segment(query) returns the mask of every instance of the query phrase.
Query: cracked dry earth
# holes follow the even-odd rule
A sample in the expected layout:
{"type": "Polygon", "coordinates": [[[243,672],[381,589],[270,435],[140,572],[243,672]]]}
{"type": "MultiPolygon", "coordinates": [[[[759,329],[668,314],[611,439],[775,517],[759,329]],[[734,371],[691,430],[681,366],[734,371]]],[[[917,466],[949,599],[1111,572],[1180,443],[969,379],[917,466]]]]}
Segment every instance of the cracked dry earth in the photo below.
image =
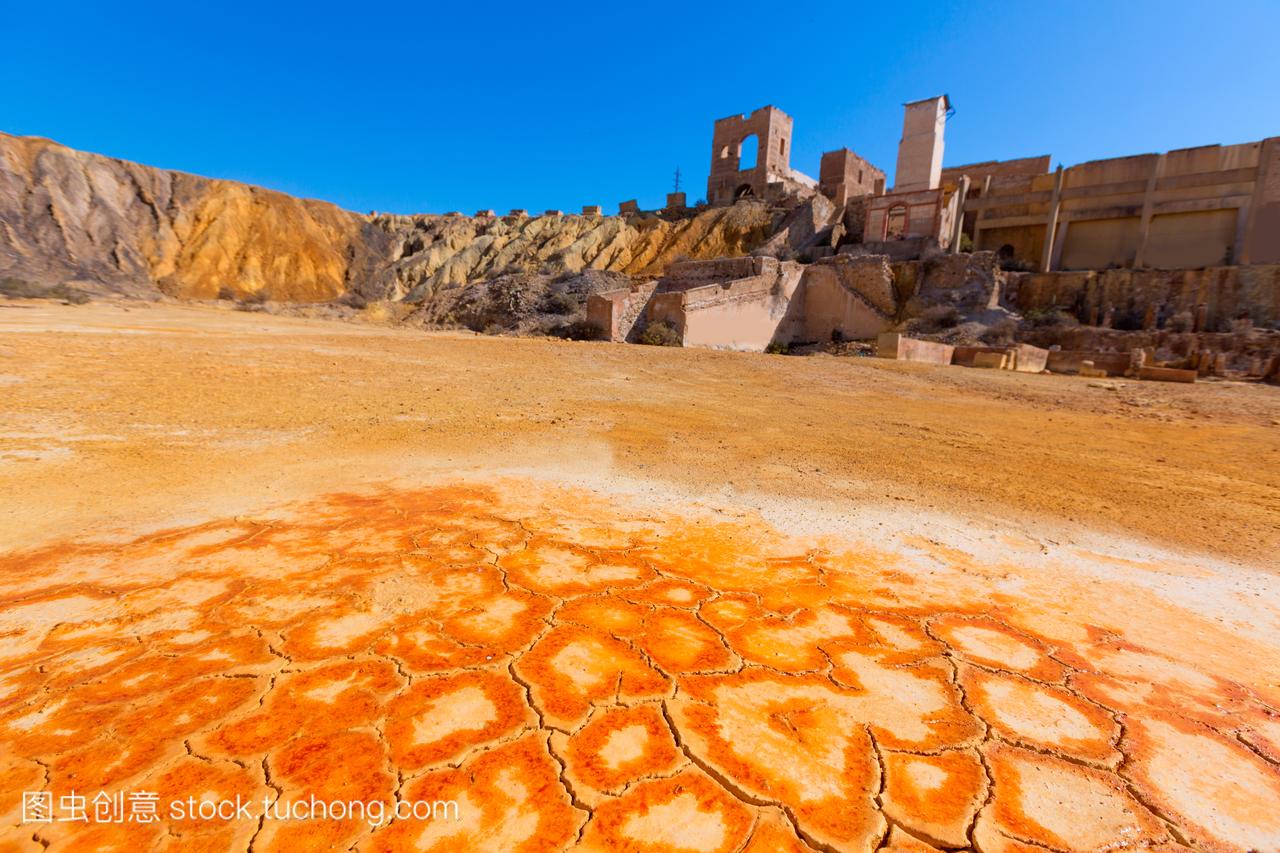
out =
{"type": "MultiPolygon", "coordinates": [[[[40,826],[9,830],[6,844],[64,850],[682,850],[719,851],[976,849],[983,851],[1156,849],[1275,850],[1280,839],[1280,691],[1249,686],[1248,640],[1235,673],[1190,664],[1141,641],[1167,613],[1119,583],[1035,576],[918,538],[899,552],[826,537],[785,535],[757,518],[665,513],[529,480],[344,494],[119,541],[54,545],[6,557],[4,565],[4,801],[10,825],[23,790],[148,790],[167,797],[455,800],[459,819],[405,820],[374,828],[358,819],[40,826]],[[1133,630],[1089,624],[1065,614],[1095,608],[1133,630]]],[[[1200,641],[1213,643],[1222,629],[1208,624],[1181,626],[1200,641]]]]}
{"type": "Polygon", "coordinates": [[[0,851],[751,851],[1280,851],[1280,605],[1276,389],[1138,384],[1113,392],[1069,379],[886,363],[444,336],[169,306],[0,306],[0,851]],[[166,802],[456,802],[456,814],[423,819],[189,819],[166,811],[166,802]],[[157,822],[25,822],[23,794],[156,794],[157,822]]]}

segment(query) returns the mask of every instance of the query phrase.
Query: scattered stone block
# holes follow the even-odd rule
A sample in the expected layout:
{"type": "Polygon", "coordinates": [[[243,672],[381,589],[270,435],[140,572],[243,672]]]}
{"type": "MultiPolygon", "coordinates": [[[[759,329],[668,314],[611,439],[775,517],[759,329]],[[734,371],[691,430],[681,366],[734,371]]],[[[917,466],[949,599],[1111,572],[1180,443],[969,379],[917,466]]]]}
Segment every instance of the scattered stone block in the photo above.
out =
{"type": "Polygon", "coordinates": [[[529,213],[527,209],[512,209],[508,215],[512,217],[528,217],[529,213]]]}
{"type": "Polygon", "coordinates": [[[1047,370],[1056,373],[1078,373],[1084,362],[1088,361],[1092,367],[1106,371],[1106,375],[1117,376],[1124,375],[1130,369],[1131,355],[1127,352],[1113,352],[1082,350],[1053,350],[1047,354],[1047,370]]]}
{"type": "Polygon", "coordinates": [[[1006,346],[955,346],[953,364],[974,367],[979,365],[975,364],[976,357],[981,354],[998,354],[1007,356],[1003,369],[1029,373],[1039,373],[1045,371],[1050,357],[1049,350],[1027,344],[1018,344],[1006,346]]]}
{"type": "Polygon", "coordinates": [[[1197,377],[1197,371],[1153,366],[1144,366],[1138,370],[1138,378],[1144,380],[1189,383],[1195,382],[1197,377]]]}
{"type": "Polygon", "coordinates": [[[587,216],[603,216],[603,207],[599,205],[584,205],[582,208],[582,215],[587,216]]]}
{"type": "Polygon", "coordinates": [[[876,352],[878,357],[909,361],[947,365],[951,364],[954,353],[954,346],[908,338],[898,333],[883,333],[878,337],[876,352]]]}
{"type": "Polygon", "coordinates": [[[549,209],[544,212],[543,216],[563,216],[563,211],[555,209],[549,209]]]}
{"type": "Polygon", "coordinates": [[[682,192],[667,193],[665,209],[670,210],[677,210],[687,208],[686,199],[686,194],[682,192]]]}
{"type": "Polygon", "coordinates": [[[1203,377],[1209,375],[1213,366],[1213,352],[1206,350],[1200,352],[1198,359],[1197,371],[1198,375],[1203,377]]]}
{"type": "Polygon", "coordinates": [[[1010,368],[1009,361],[1009,356],[1007,353],[995,351],[996,352],[979,352],[974,354],[972,363],[975,368],[992,369],[1004,370],[1010,368]]]}
{"type": "Polygon", "coordinates": [[[634,199],[625,201],[619,203],[619,214],[638,213],[639,209],[638,201],[634,199]]]}
{"type": "Polygon", "coordinates": [[[491,209],[485,209],[479,210],[475,213],[475,218],[494,218],[496,215],[495,211],[491,209]]]}
{"type": "Polygon", "coordinates": [[[1079,375],[1087,378],[1104,378],[1109,375],[1107,370],[1095,367],[1094,362],[1090,360],[1086,360],[1081,362],[1079,370],[1079,375]]]}

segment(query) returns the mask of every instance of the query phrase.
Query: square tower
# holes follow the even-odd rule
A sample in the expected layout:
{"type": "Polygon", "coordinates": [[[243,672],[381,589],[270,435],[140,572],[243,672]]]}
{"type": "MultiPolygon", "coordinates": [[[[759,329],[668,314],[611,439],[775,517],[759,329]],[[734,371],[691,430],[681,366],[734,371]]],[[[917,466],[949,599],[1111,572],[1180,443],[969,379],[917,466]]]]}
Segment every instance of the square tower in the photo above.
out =
{"type": "Polygon", "coordinates": [[[884,173],[848,148],[823,153],[820,164],[819,183],[820,192],[832,200],[839,207],[843,207],[852,198],[867,195],[881,195],[884,191],[884,173]]]}
{"type": "Polygon", "coordinates": [[[895,192],[937,189],[940,185],[942,165],[944,128],[951,107],[948,96],[944,95],[905,104],[903,133],[899,147],[894,186],[895,192]]]}
{"type": "Polygon", "coordinates": [[[712,157],[706,198],[712,206],[726,206],[743,197],[763,197],[768,183],[790,176],[789,160],[792,126],[792,117],[772,106],[764,106],[747,115],[737,115],[717,120],[714,124],[712,157]],[[755,136],[757,150],[755,164],[742,169],[743,142],[755,136]]]}

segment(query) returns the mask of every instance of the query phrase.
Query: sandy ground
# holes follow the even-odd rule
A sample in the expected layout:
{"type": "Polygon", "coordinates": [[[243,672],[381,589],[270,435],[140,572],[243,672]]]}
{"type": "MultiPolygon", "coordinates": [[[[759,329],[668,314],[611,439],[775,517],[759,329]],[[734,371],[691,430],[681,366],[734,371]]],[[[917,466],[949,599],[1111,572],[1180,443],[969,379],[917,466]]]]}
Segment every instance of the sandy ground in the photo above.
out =
{"type": "Polygon", "coordinates": [[[1012,374],[856,359],[799,358],[423,333],[200,308],[0,302],[0,816],[0,849],[321,849],[1054,850],[1145,849],[1280,850],[1280,389],[1222,382],[1186,386],[1012,374]],[[277,813],[312,796],[322,801],[451,804],[454,811],[386,820],[277,813]],[[172,811],[188,797],[213,802],[243,796],[255,813],[205,819],[172,811]],[[23,813],[24,793],[48,793],[55,821],[23,813]],[[93,812],[97,793],[120,799],[119,815],[93,812]],[[89,820],[61,820],[85,795],[89,820]],[[139,819],[154,793],[159,821],[139,819]]]}

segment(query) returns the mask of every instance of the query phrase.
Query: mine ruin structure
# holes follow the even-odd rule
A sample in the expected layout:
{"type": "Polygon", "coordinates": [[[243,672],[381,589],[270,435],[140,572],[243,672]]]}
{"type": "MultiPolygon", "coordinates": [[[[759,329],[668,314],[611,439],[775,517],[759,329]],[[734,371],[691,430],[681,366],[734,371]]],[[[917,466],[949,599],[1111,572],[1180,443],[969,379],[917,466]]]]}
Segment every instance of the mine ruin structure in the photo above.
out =
{"type": "MultiPolygon", "coordinates": [[[[1050,172],[1050,155],[946,167],[944,161],[946,124],[954,110],[946,94],[906,103],[892,187],[882,171],[847,147],[822,154],[818,182],[789,166],[793,119],[773,105],[715,121],[707,198],[712,207],[747,205],[767,209],[773,220],[770,236],[747,257],[679,261],[668,264],[662,277],[590,296],[588,319],[612,341],[633,340],[652,324],[667,326],[682,345],[751,350],[827,341],[867,340],[897,330],[926,311],[947,309],[984,326],[1017,323],[1018,310],[1050,314],[1065,308],[1097,335],[1075,334],[1071,354],[1000,347],[957,347],[956,363],[1001,365],[1020,370],[1061,367],[1110,372],[1131,367],[1122,337],[1140,331],[1150,359],[1163,352],[1203,375],[1225,359],[1250,376],[1263,372],[1280,357],[1280,333],[1264,329],[1280,321],[1280,136],[1238,145],[1205,147],[1091,162],[1050,172]],[[743,155],[751,139],[759,141],[754,161],[743,155]]],[[[664,214],[684,210],[684,199],[669,197],[664,214]]],[[[929,346],[904,343],[896,349],[932,351],[929,346]]]]}
{"type": "Polygon", "coordinates": [[[1280,137],[1228,146],[1216,145],[1093,161],[1050,171],[1050,155],[945,167],[945,128],[953,107],[947,95],[906,103],[893,184],[887,188],[884,173],[847,147],[822,154],[818,182],[789,166],[793,119],[774,106],[715,121],[707,202],[724,207],[748,198],[791,207],[819,194],[834,203],[840,226],[828,244],[833,250],[885,254],[895,261],[919,258],[932,251],[959,251],[962,246],[998,252],[1004,265],[1042,272],[1120,269],[1183,269],[1280,262],[1280,137]],[[756,163],[743,170],[741,159],[744,140],[760,139],[756,163]]]}
{"type": "Polygon", "coordinates": [[[780,200],[785,194],[801,189],[813,191],[818,183],[808,176],[790,169],[789,164],[792,129],[792,117],[773,106],[765,106],[747,115],[737,115],[716,120],[713,131],[712,156],[708,181],[707,198],[712,206],[725,206],[745,198],[780,200]],[[743,163],[744,147],[749,143],[756,148],[754,162],[743,163]]]}

